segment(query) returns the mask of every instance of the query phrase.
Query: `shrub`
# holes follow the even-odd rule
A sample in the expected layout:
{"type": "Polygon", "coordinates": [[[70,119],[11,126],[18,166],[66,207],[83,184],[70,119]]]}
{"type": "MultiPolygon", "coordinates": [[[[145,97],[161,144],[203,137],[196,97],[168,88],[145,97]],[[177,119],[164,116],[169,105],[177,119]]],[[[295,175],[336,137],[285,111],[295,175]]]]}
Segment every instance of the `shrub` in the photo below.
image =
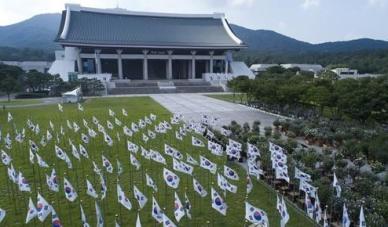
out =
{"type": "Polygon", "coordinates": [[[270,137],[272,134],[272,127],[268,126],[264,128],[265,134],[266,137],[270,137]]]}
{"type": "Polygon", "coordinates": [[[261,122],[257,120],[253,122],[252,128],[252,132],[258,133],[259,135],[260,131],[260,126],[261,122]]]}
{"type": "Polygon", "coordinates": [[[278,119],[277,119],[273,122],[273,126],[276,128],[280,128],[279,127],[281,124],[280,120],[278,119]]]}
{"type": "Polygon", "coordinates": [[[273,134],[273,138],[277,140],[281,138],[281,133],[279,131],[275,131],[273,134]]]}
{"type": "Polygon", "coordinates": [[[296,138],[296,134],[292,131],[288,131],[287,134],[288,137],[292,138],[296,138]]]}
{"type": "Polygon", "coordinates": [[[20,93],[15,96],[15,99],[27,99],[44,98],[49,96],[45,93],[20,93]]]}

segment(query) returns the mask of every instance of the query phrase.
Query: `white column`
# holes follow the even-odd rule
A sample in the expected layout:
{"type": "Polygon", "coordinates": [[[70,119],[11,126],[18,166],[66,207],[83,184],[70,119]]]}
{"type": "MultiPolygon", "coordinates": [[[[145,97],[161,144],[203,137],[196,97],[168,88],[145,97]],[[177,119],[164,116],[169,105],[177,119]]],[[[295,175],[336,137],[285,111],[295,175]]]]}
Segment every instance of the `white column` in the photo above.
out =
{"type": "Polygon", "coordinates": [[[78,73],[81,74],[83,73],[82,62],[82,60],[80,56],[81,50],[80,48],[77,48],[77,57],[76,55],[77,59],[76,58],[77,63],[78,73]]]}
{"type": "Polygon", "coordinates": [[[143,56],[144,54],[143,61],[143,80],[148,80],[148,60],[147,58],[148,50],[143,50],[143,56]]]}
{"type": "Polygon", "coordinates": [[[101,61],[100,56],[101,50],[97,49],[95,50],[95,54],[96,70],[97,72],[95,73],[100,74],[102,73],[101,65],[101,61]]]}
{"type": "Polygon", "coordinates": [[[229,70],[229,64],[227,60],[225,60],[225,74],[227,74],[229,70]]]}
{"type": "Polygon", "coordinates": [[[168,80],[172,80],[173,77],[172,72],[172,55],[173,51],[169,50],[168,52],[167,50],[168,56],[168,63],[167,78],[168,80]]]}
{"type": "Polygon", "coordinates": [[[214,55],[213,57],[214,53],[214,51],[211,51],[209,52],[210,56],[210,71],[208,72],[213,73],[213,69],[214,65],[213,67],[214,64],[213,59],[214,55]]]}
{"type": "Polygon", "coordinates": [[[195,59],[196,51],[191,51],[192,57],[191,76],[192,79],[195,79],[196,71],[195,63],[195,59]]]}
{"type": "Polygon", "coordinates": [[[118,75],[119,79],[123,79],[123,75],[122,60],[122,54],[123,50],[121,49],[117,49],[116,52],[117,50],[118,70],[118,75]]]}

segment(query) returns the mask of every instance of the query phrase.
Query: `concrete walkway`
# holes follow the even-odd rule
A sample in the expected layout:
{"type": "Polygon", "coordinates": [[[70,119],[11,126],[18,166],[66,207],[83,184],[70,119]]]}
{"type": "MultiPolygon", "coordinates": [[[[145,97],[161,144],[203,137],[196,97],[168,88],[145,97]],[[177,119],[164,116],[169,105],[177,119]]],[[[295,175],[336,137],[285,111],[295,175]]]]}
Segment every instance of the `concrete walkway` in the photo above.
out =
{"type": "Polygon", "coordinates": [[[180,113],[184,116],[185,120],[193,120],[197,121],[201,120],[201,114],[207,114],[220,119],[217,125],[217,127],[224,125],[228,125],[233,119],[240,124],[247,122],[251,124],[258,119],[261,123],[261,128],[268,126],[272,126],[273,121],[279,117],[273,115],[261,112],[252,108],[208,97],[202,94],[158,94],[156,95],[149,95],[155,100],[171,112],[174,113],[180,113]]]}

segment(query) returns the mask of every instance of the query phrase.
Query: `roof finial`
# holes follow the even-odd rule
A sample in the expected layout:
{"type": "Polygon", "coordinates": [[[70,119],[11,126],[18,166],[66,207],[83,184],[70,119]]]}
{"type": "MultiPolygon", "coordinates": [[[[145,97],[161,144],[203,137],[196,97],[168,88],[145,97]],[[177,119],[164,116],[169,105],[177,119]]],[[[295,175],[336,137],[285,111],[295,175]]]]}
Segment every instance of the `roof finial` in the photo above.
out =
{"type": "Polygon", "coordinates": [[[116,8],[119,9],[119,0],[116,0],[116,8]]]}

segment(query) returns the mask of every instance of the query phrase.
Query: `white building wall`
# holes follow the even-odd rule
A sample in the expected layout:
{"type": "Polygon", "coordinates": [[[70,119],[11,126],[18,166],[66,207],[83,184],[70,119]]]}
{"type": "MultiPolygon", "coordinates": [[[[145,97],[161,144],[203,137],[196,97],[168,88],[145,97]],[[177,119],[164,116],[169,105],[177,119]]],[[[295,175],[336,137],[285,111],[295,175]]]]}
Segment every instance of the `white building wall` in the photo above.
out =
{"type": "Polygon", "coordinates": [[[56,60],[53,63],[48,72],[53,75],[58,74],[59,74],[62,80],[64,81],[68,81],[68,77],[69,73],[74,73],[76,58],[77,60],[78,49],[74,47],[65,47],[64,54],[60,54],[60,52],[56,53],[56,60]],[[59,59],[57,59],[58,56],[59,59]]]}

